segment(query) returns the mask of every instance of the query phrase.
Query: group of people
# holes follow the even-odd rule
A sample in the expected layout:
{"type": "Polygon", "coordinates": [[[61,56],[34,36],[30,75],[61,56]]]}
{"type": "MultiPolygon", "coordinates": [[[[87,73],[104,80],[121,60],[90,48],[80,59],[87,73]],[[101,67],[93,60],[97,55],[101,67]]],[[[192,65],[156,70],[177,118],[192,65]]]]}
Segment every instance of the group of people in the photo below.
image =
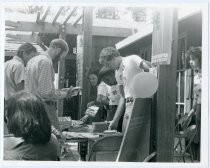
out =
{"type": "Polygon", "coordinates": [[[66,98],[71,98],[76,88],[72,87],[59,90],[60,89],[55,89],[54,83],[55,77],[55,73],[53,67],[53,62],[58,62],[60,58],[65,58],[69,50],[68,44],[63,39],[55,39],[51,41],[49,48],[44,52],[38,55],[36,49],[31,43],[25,43],[20,46],[17,52],[17,55],[5,63],[5,77],[4,81],[5,91],[4,95],[5,101],[5,126],[5,134],[7,134],[7,127],[8,129],[8,133],[12,133],[12,137],[5,136],[4,155],[5,159],[42,160],[42,159],[53,160],[59,156],[59,152],[51,152],[53,156],[48,155],[50,151],[57,149],[56,139],[62,142],[63,138],[56,111],[56,100],[66,98]],[[51,135],[52,131],[56,137],[55,141],[51,135]],[[24,139],[21,143],[18,138],[24,139]],[[26,147],[30,152],[26,151],[26,147]],[[10,143],[14,146],[9,145],[10,143]]]}
{"type": "MultiPolygon", "coordinates": [[[[21,45],[17,52],[17,56],[14,56],[12,60],[5,62],[5,122],[9,132],[13,135],[5,136],[4,155],[4,159],[43,160],[57,160],[59,156],[59,145],[58,141],[62,139],[62,132],[60,128],[56,112],[55,101],[59,99],[70,98],[76,88],[72,87],[63,90],[55,89],[54,82],[54,75],[53,62],[65,57],[69,50],[67,43],[59,38],[51,41],[50,45],[46,52],[37,55],[36,49],[32,44],[28,43],[21,45]],[[51,133],[55,130],[55,136],[51,133]]],[[[89,70],[88,77],[92,87],[93,95],[90,102],[87,107],[95,105],[106,109],[106,114],[98,112],[96,116],[92,118],[87,114],[80,119],[84,122],[88,120],[98,121],[105,120],[110,122],[109,129],[116,129],[124,134],[134,105],[134,92],[132,85],[132,81],[137,74],[148,70],[152,67],[151,63],[143,59],[137,55],[131,55],[123,58],[115,47],[105,47],[100,53],[99,58],[99,62],[103,67],[99,71],[89,70]]],[[[196,102],[189,114],[189,117],[196,112],[198,128],[199,129],[200,114],[199,112],[201,101],[201,54],[198,62],[197,51],[194,47],[194,52],[188,52],[189,57],[193,68],[197,71],[198,79],[195,88],[196,102]]]]}

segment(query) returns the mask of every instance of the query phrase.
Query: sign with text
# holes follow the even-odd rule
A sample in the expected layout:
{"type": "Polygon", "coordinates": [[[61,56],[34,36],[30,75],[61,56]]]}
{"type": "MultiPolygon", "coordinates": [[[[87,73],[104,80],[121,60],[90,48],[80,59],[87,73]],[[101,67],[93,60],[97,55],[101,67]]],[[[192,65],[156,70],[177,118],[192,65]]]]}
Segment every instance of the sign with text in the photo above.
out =
{"type": "Polygon", "coordinates": [[[155,65],[163,65],[164,64],[169,65],[170,63],[171,57],[172,56],[167,53],[163,53],[161,54],[153,55],[151,61],[152,64],[155,65]]]}

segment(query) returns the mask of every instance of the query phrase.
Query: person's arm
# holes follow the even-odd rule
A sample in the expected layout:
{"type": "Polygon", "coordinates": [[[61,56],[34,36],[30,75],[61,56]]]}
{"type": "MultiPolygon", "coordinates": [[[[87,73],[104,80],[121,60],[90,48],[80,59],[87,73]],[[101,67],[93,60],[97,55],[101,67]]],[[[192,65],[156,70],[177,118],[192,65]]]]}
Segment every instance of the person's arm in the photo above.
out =
{"type": "Polygon", "coordinates": [[[97,105],[109,105],[108,92],[108,88],[106,84],[102,82],[98,85],[97,92],[97,97],[95,103],[97,105]]]}
{"type": "Polygon", "coordinates": [[[113,119],[110,123],[109,128],[110,129],[117,129],[118,123],[123,113],[125,106],[125,102],[124,89],[123,85],[119,85],[120,97],[119,103],[113,119]]]}
{"type": "Polygon", "coordinates": [[[197,99],[196,95],[193,96],[195,96],[192,109],[190,111],[188,114],[188,117],[190,117],[195,114],[197,105],[197,99]]]}
{"type": "Polygon", "coordinates": [[[143,60],[139,63],[141,64],[138,66],[146,71],[149,71],[149,68],[153,67],[152,66],[152,65],[149,61],[143,60]]]}
{"type": "Polygon", "coordinates": [[[67,95],[67,93],[65,92],[60,92],[59,90],[55,90],[53,81],[51,80],[53,79],[52,74],[53,74],[52,71],[53,71],[52,66],[50,62],[46,60],[43,60],[40,65],[39,70],[40,70],[39,74],[38,85],[38,92],[42,98],[51,99],[62,99],[66,97],[67,95]]]}
{"type": "Polygon", "coordinates": [[[109,100],[106,98],[108,97],[100,94],[98,94],[97,97],[96,101],[100,103],[102,105],[109,105],[109,100]]]}
{"type": "Polygon", "coordinates": [[[16,90],[17,92],[23,90],[24,88],[25,73],[25,70],[23,65],[21,64],[20,64],[14,67],[14,81],[16,85],[16,90]]]}

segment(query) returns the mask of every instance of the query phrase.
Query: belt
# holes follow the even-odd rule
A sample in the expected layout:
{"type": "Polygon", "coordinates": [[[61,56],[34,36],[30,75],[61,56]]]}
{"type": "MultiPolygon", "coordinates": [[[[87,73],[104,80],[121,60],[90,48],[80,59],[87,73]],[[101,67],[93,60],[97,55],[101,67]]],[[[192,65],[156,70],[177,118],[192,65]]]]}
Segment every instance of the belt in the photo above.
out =
{"type": "Polygon", "coordinates": [[[43,101],[48,105],[55,105],[56,103],[56,102],[48,100],[47,101],[43,101]]]}
{"type": "Polygon", "coordinates": [[[128,98],[126,98],[126,103],[129,103],[134,101],[134,98],[130,97],[128,98]]]}

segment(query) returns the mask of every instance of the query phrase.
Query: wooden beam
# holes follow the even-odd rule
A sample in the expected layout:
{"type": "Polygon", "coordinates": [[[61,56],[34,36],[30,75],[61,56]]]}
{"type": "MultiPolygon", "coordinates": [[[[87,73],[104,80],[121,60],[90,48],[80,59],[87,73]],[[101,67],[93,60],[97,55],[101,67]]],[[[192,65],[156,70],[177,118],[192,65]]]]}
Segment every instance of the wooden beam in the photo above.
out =
{"type": "MultiPolygon", "coordinates": [[[[27,22],[21,21],[17,22],[7,21],[5,22],[6,26],[11,26],[15,28],[12,30],[17,31],[35,32],[46,33],[59,33],[59,27],[60,25],[56,23],[57,24],[52,25],[51,23],[41,23],[37,24],[36,22],[27,22]]],[[[73,32],[76,30],[74,27],[73,32]]],[[[78,31],[74,32],[77,33],[78,33],[78,31]]]]}
{"type": "Polygon", "coordinates": [[[10,21],[6,20],[5,23],[6,26],[15,27],[17,27],[19,23],[19,22],[10,21]]]}
{"type": "Polygon", "coordinates": [[[47,9],[44,14],[41,21],[44,22],[49,12],[50,8],[51,7],[47,7],[47,9]]]}
{"type": "MultiPolygon", "coordinates": [[[[127,28],[115,28],[103,27],[99,27],[93,26],[92,30],[93,32],[93,36],[104,36],[119,37],[127,37],[131,35],[132,35],[132,30],[127,28]]],[[[76,27],[79,27],[79,25],[76,25],[76,27]]],[[[68,26],[67,29],[68,31],[68,26]]]]}
{"type": "MultiPolygon", "coordinates": [[[[64,88],[65,78],[65,58],[63,58],[61,57],[59,61],[58,68],[58,89],[60,89],[64,88]]],[[[63,116],[63,100],[58,100],[57,108],[58,110],[58,116],[63,116]]],[[[64,25],[60,25],[62,26],[60,30],[59,38],[65,40],[66,40],[66,34],[64,25]]]]}
{"type": "Polygon", "coordinates": [[[37,23],[41,22],[40,21],[40,10],[37,14],[36,24],[37,23]]]}
{"type": "Polygon", "coordinates": [[[74,13],[77,9],[79,7],[74,7],[72,11],[70,13],[66,19],[63,23],[64,24],[66,24],[70,18],[74,13]]]}
{"type": "Polygon", "coordinates": [[[6,37],[11,38],[17,41],[23,42],[36,43],[40,43],[41,40],[39,36],[37,35],[39,34],[33,33],[30,35],[16,34],[17,35],[11,34],[6,34],[6,37]]]}
{"type": "Polygon", "coordinates": [[[149,26],[146,26],[148,27],[144,29],[135,34],[132,35],[121,41],[114,45],[117,47],[115,48],[119,50],[125,48],[125,47],[130,45],[141,39],[150,35],[152,35],[153,28],[150,24],[149,26]]]}
{"type": "MultiPolygon", "coordinates": [[[[53,25],[50,23],[40,23],[38,24],[34,22],[30,22],[18,21],[20,22],[5,21],[6,26],[11,26],[15,28],[10,30],[17,31],[27,31],[31,32],[31,31],[35,32],[46,33],[59,33],[59,30],[60,24],[56,23],[53,25]]],[[[132,34],[132,30],[127,28],[114,28],[93,26],[92,29],[92,35],[95,36],[103,36],[122,37],[127,37],[132,34]]],[[[67,24],[66,27],[66,34],[75,34],[77,35],[82,34],[82,25],[80,24],[75,25],[77,26],[72,26],[72,24],[67,24]]]]}
{"type": "Polygon", "coordinates": [[[64,8],[65,7],[60,7],[60,8],[55,17],[52,23],[53,24],[55,24],[57,19],[64,8]]]}
{"type": "Polygon", "coordinates": [[[159,65],[159,76],[158,74],[159,82],[159,86],[157,94],[157,116],[156,120],[157,136],[157,162],[173,162],[174,150],[174,133],[175,129],[176,101],[176,79],[177,57],[178,21],[177,9],[173,9],[167,8],[169,9],[160,10],[160,24],[154,25],[153,39],[153,55],[161,53],[166,53],[171,54],[171,60],[170,65],[159,65]],[[154,44],[156,42],[156,47],[154,44]],[[154,33],[157,32],[157,34],[154,33]],[[163,32],[163,37],[162,35],[163,32]]]}
{"type": "Polygon", "coordinates": [[[15,56],[17,53],[17,51],[5,51],[5,56],[15,56]]]}
{"type": "Polygon", "coordinates": [[[82,19],[83,15],[82,13],[72,24],[74,26],[82,19]]]}
{"type": "Polygon", "coordinates": [[[16,31],[16,29],[14,28],[5,28],[6,31],[16,31]]]}
{"type": "Polygon", "coordinates": [[[81,106],[79,116],[79,118],[83,116],[86,109],[89,98],[90,84],[87,78],[84,77],[85,72],[86,74],[86,69],[87,67],[91,67],[92,55],[92,34],[93,14],[93,8],[89,7],[84,7],[84,15],[83,22],[84,26],[83,39],[83,63],[82,70],[83,68],[82,79],[82,91],[81,106]]]}

